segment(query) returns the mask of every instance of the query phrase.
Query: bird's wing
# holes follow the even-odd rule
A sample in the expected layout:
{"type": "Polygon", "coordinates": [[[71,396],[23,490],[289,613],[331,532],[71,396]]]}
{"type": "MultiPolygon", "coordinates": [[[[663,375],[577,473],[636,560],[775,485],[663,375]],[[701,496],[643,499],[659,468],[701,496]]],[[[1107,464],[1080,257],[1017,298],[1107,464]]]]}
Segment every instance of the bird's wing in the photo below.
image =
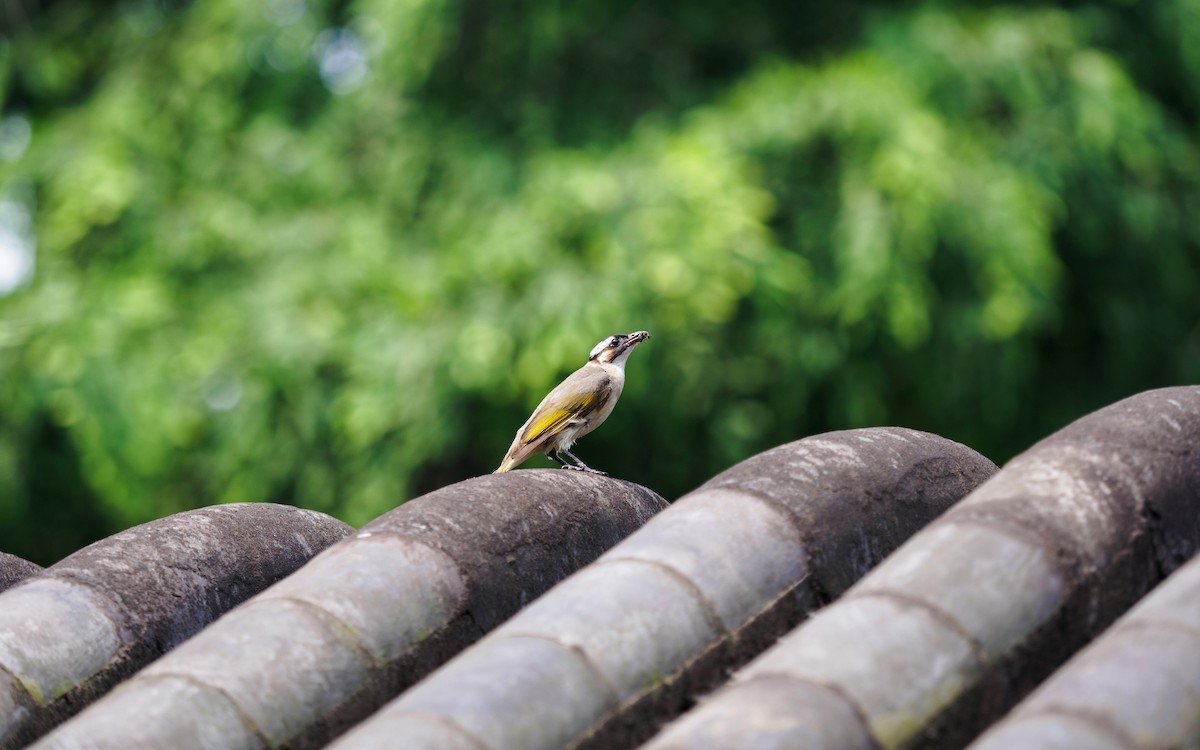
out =
{"type": "Polygon", "coordinates": [[[612,396],[611,376],[601,370],[586,367],[574,373],[548,394],[533,414],[519,437],[519,442],[525,445],[531,445],[557,434],[574,421],[583,419],[602,408],[612,396]]]}

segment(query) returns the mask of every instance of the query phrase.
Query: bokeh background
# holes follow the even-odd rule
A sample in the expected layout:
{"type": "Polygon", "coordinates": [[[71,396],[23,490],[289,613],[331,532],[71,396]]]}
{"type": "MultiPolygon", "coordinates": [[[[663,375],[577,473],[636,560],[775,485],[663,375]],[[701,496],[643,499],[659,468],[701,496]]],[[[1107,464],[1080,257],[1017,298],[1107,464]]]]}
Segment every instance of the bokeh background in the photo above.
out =
{"type": "Polygon", "coordinates": [[[893,424],[929,430],[968,444],[1000,463],[1074,418],[1145,388],[1200,381],[1200,0],[987,3],[392,0],[0,0],[0,548],[44,564],[125,526],[213,502],[264,500],[317,508],[357,525],[419,493],[494,469],[532,406],[605,335],[646,328],[655,336],[630,358],[627,391],[609,423],[576,446],[583,460],[674,498],[752,453],[822,430],[893,424]]]}

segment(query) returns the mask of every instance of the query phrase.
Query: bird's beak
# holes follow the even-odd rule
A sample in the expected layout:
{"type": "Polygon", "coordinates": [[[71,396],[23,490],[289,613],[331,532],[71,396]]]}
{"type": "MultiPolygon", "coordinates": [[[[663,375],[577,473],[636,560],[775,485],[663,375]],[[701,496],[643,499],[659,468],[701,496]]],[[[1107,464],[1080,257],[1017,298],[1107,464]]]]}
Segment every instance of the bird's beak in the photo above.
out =
{"type": "Polygon", "coordinates": [[[646,331],[638,331],[628,334],[627,333],[627,338],[623,347],[622,350],[633,348],[637,344],[650,338],[650,334],[646,331]]]}

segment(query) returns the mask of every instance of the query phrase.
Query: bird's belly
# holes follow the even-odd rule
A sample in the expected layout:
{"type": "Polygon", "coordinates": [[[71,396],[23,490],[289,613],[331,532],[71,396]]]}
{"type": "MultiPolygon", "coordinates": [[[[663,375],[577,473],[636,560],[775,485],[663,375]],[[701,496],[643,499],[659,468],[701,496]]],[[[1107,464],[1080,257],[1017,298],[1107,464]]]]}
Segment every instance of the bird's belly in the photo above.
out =
{"type": "Polygon", "coordinates": [[[569,426],[560,431],[550,442],[549,448],[554,451],[569,450],[571,446],[577,438],[590,431],[591,429],[587,423],[569,426]]]}

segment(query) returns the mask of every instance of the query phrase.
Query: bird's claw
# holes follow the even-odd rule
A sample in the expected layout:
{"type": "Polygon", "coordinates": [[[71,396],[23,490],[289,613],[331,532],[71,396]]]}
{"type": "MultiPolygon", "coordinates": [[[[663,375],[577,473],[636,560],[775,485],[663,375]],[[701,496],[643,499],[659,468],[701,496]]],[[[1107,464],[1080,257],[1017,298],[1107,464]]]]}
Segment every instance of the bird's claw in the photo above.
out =
{"type": "Polygon", "coordinates": [[[579,471],[607,477],[609,473],[584,466],[579,466],[564,464],[559,468],[567,470],[579,471]]]}

